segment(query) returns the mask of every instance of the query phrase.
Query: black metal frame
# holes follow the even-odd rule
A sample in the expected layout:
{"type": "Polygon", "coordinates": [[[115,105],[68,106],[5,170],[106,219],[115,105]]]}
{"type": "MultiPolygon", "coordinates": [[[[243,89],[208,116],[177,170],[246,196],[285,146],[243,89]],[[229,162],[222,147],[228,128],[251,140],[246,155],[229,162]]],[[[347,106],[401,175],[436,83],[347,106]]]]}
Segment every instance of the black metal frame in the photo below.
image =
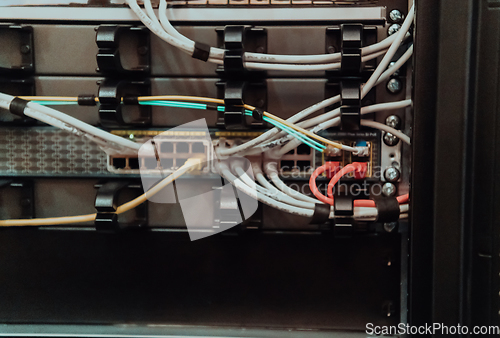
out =
{"type": "Polygon", "coordinates": [[[471,327],[478,325],[498,325],[498,222],[499,188],[493,183],[500,177],[496,168],[500,142],[496,131],[500,125],[496,118],[499,108],[497,100],[500,87],[498,77],[499,47],[498,34],[500,27],[498,4],[489,1],[461,0],[418,0],[417,6],[414,101],[412,204],[412,219],[409,291],[409,324],[422,325],[426,323],[442,323],[449,326],[459,324],[471,327]]]}

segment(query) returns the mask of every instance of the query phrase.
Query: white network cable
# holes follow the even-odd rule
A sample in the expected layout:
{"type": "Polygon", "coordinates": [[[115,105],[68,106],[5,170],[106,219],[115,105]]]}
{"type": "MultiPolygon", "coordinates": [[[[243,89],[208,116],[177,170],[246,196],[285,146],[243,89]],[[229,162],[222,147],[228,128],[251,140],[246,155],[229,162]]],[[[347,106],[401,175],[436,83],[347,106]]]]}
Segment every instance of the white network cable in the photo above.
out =
{"type": "Polygon", "coordinates": [[[293,198],[312,203],[318,203],[318,200],[309,196],[305,195],[300,192],[289,187],[281,180],[279,176],[276,162],[272,162],[264,165],[264,170],[267,175],[271,180],[276,187],[284,193],[289,196],[293,198]]]}
{"type": "MultiPolygon", "coordinates": [[[[244,56],[245,66],[250,69],[263,70],[306,71],[318,71],[336,69],[340,68],[341,53],[314,55],[278,55],[254,53],[246,52],[244,56]]],[[[165,0],[160,1],[159,14],[159,21],[154,12],[150,0],[144,0],[146,13],[139,7],[136,0],[127,0],[127,3],[131,9],[145,25],[155,34],[166,42],[190,55],[195,51],[195,42],[179,33],[170,23],[166,14],[167,4],[165,0]]],[[[394,35],[374,45],[362,48],[362,53],[364,62],[382,55],[389,46],[395,41],[396,37],[394,35]]],[[[219,64],[223,64],[224,53],[223,49],[211,47],[208,61],[214,63],[219,64]]]]}
{"type": "MultiPolygon", "coordinates": [[[[361,111],[361,115],[384,111],[399,109],[411,106],[412,102],[411,100],[405,100],[401,101],[378,104],[362,107],[361,111]]],[[[328,119],[324,118],[325,121],[318,124],[310,132],[317,133],[340,124],[340,108],[338,108],[324,115],[328,115],[328,119]]],[[[362,120],[361,125],[388,132],[402,139],[406,143],[410,144],[410,138],[402,132],[381,123],[369,123],[374,121],[362,120]]],[[[281,156],[296,148],[300,143],[296,139],[292,139],[287,136],[285,136],[280,139],[273,142],[277,144],[285,145],[277,151],[277,155],[281,156]]],[[[261,146],[271,149],[276,145],[272,142],[261,146]]],[[[312,123],[304,123],[305,127],[298,123],[303,127],[308,128],[312,123]]]]}
{"type": "MultiPolygon", "coordinates": [[[[75,134],[79,136],[84,136],[97,143],[107,154],[112,155],[120,154],[129,155],[136,155],[141,145],[116,135],[111,134],[81,121],[68,115],[48,107],[29,101],[24,111],[25,115],[53,126],[75,134]]],[[[9,110],[10,105],[14,97],[0,92],[0,107],[9,110]]]]}
{"type": "Polygon", "coordinates": [[[280,202],[261,193],[247,185],[242,180],[237,178],[233,175],[225,163],[219,163],[220,174],[238,189],[245,193],[247,195],[265,204],[277,209],[293,214],[306,217],[312,217],[314,213],[314,210],[310,209],[296,207],[291,205],[280,202]]]}
{"type": "MultiPolygon", "coordinates": [[[[278,128],[273,128],[260,136],[238,146],[226,149],[218,149],[218,155],[222,157],[230,156],[239,153],[245,152],[266,142],[269,142],[274,137],[281,132],[278,128]]],[[[326,99],[307,108],[287,119],[288,122],[295,123],[320,110],[340,102],[341,99],[340,94],[331,98],[326,99]]],[[[413,44],[408,49],[393,66],[383,72],[381,76],[377,79],[376,84],[380,84],[388,79],[409,60],[413,53],[413,44]]],[[[330,119],[334,119],[340,112],[340,110],[335,110],[319,116],[304,125],[299,123],[301,127],[306,128],[323,122],[330,119]]],[[[265,147],[259,147],[264,151],[268,150],[281,142],[272,143],[265,147]]],[[[300,143],[293,141],[298,147],[300,143]]],[[[250,151],[253,155],[256,152],[250,151]]],[[[376,68],[379,69],[380,65],[376,68]]]]}
{"type": "MultiPolygon", "coordinates": [[[[226,179],[239,190],[263,203],[276,209],[289,213],[310,218],[313,216],[317,201],[311,202],[312,203],[296,200],[292,196],[281,195],[279,199],[275,199],[280,193],[273,193],[274,189],[270,183],[263,177],[262,173],[258,171],[256,175],[259,182],[262,186],[257,185],[247,174],[242,168],[237,166],[233,168],[238,176],[237,178],[225,163],[218,165],[222,175],[226,179]]],[[[378,212],[376,208],[370,207],[354,207],[354,219],[361,221],[376,221],[378,216],[378,212]]],[[[409,204],[400,205],[401,218],[406,218],[405,213],[409,212],[409,204]]],[[[332,219],[335,217],[333,210],[328,218],[332,219]]]]}

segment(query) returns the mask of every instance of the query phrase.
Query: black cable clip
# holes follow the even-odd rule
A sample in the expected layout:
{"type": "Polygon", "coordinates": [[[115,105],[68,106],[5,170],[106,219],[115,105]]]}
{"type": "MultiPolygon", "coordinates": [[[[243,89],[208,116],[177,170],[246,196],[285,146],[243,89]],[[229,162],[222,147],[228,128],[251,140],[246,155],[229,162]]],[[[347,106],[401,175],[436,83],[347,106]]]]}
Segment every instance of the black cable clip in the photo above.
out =
{"type": "MultiPolygon", "coordinates": [[[[0,35],[11,36],[16,38],[16,42],[12,42],[12,46],[19,46],[19,49],[13,48],[3,48],[1,52],[19,53],[21,57],[20,60],[21,60],[20,64],[15,64],[8,67],[0,66],[0,74],[6,74],[10,76],[15,75],[24,75],[33,73],[35,69],[34,62],[33,28],[30,26],[3,24],[0,27],[0,35]]],[[[17,54],[15,58],[11,58],[14,60],[18,59],[17,54]]],[[[7,60],[12,59],[7,56],[7,60]]]]}
{"type": "Polygon", "coordinates": [[[244,66],[244,52],[258,52],[263,53],[267,52],[267,31],[263,28],[248,26],[239,26],[229,25],[221,29],[216,30],[219,40],[219,45],[225,49],[223,66],[220,66],[217,70],[221,77],[226,78],[239,79],[250,76],[256,78],[265,76],[266,71],[248,71],[244,66]]]}
{"type": "Polygon", "coordinates": [[[262,127],[266,124],[263,121],[263,114],[267,105],[267,87],[266,83],[261,81],[257,82],[253,82],[233,80],[221,81],[215,84],[218,88],[218,97],[224,99],[225,110],[218,113],[217,127],[224,128],[230,130],[256,128],[262,127]],[[252,106],[256,107],[256,111],[249,112],[248,116],[246,110],[243,106],[244,102],[252,106]]]}
{"type": "Polygon", "coordinates": [[[341,102],[341,131],[359,131],[361,122],[361,83],[358,81],[345,80],[340,82],[341,102]]]}
{"type": "Polygon", "coordinates": [[[112,74],[124,74],[128,75],[139,74],[146,74],[150,72],[150,34],[148,29],[144,27],[136,27],[128,25],[100,25],[96,30],[96,42],[99,49],[96,57],[98,66],[97,71],[101,73],[112,74]],[[131,38],[127,40],[132,40],[137,41],[137,56],[136,54],[137,63],[136,67],[124,68],[120,51],[120,39],[122,35],[127,33],[131,38]]]}
{"type": "Polygon", "coordinates": [[[130,222],[125,223],[119,222],[117,212],[117,198],[120,192],[125,189],[132,189],[136,190],[141,194],[143,193],[141,185],[132,185],[127,182],[119,181],[113,181],[102,184],[98,184],[94,187],[98,188],[95,201],[95,206],[97,213],[94,223],[97,231],[104,233],[118,233],[128,229],[136,229],[145,228],[147,224],[147,204],[143,203],[135,208],[135,218],[130,222]]]}
{"type": "Polygon", "coordinates": [[[354,233],[354,201],[352,197],[342,196],[335,196],[334,201],[334,212],[335,218],[334,233],[335,237],[351,237],[354,233]]]}
{"type": "Polygon", "coordinates": [[[231,130],[240,129],[248,129],[250,126],[255,127],[260,127],[264,126],[263,120],[253,120],[246,117],[246,110],[241,106],[245,103],[258,107],[260,109],[266,109],[267,101],[267,88],[264,79],[266,76],[266,71],[250,71],[245,68],[244,63],[244,52],[260,52],[265,53],[267,50],[267,31],[262,28],[258,28],[250,26],[234,26],[228,25],[222,29],[218,29],[219,43],[225,50],[223,66],[218,67],[217,72],[220,76],[222,80],[216,84],[219,89],[219,93],[218,97],[223,98],[225,102],[225,112],[218,113],[218,126],[231,130]]]}
{"type": "Polygon", "coordinates": [[[247,127],[244,104],[243,96],[246,84],[244,81],[229,81],[224,84],[224,100],[225,110],[223,113],[219,113],[219,120],[222,120],[224,127],[229,130],[242,129],[246,129],[247,127]]]}
{"type": "Polygon", "coordinates": [[[361,90],[361,75],[362,57],[361,50],[363,38],[363,24],[343,24],[341,27],[342,45],[341,58],[341,72],[343,79],[340,84],[341,90],[341,129],[344,131],[356,131],[360,130],[361,90]]]}
{"type": "MultiPolygon", "coordinates": [[[[33,78],[20,79],[8,77],[0,77],[0,92],[8,94],[16,97],[19,96],[35,96],[35,83],[33,78]]],[[[37,123],[37,120],[34,119],[25,115],[24,116],[24,111],[19,112],[22,114],[13,113],[11,110],[9,116],[1,114],[2,125],[33,125],[37,123]]],[[[4,110],[0,108],[0,111],[4,110]]]]}
{"type": "Polygon", "coordinates": [[[363,40],[363,24],[343,24],[341,27],[342,44],[341,57],[341,72],[343,76],[347,76],[351,75],[354,77],[359,77],[362,70],[361,68],[362,64],[362,56],[361,51],[363,40]]]}
{"type": "Polygon", "coordinates": [[[151,93],[150,81],[123,81],[112,79],[105,79],[99,83],[99,90],[98,95],[100,104],[99,109],[99,113],[101,125],[106,128],[115,128],[127,126],[150,126],[152,119],[152,113],[151,106],[145,105],[131,105],[130,102],[137,102],[136,98],[139,96],[149,96],[151,93]]]}

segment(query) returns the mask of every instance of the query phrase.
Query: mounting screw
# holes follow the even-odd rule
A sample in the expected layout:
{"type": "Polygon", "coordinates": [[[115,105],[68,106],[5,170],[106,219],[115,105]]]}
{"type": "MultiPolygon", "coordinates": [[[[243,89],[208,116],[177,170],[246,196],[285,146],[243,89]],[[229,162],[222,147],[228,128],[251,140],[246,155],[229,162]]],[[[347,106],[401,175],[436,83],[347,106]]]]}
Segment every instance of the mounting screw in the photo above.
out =
{"type": "Polygon", "coordinates": [[[327,50],[328,52],[328,53],[332,54],[336,52],[336,48],[333,46],[328,46],[327,50]]]}
{"type": "Polygon", "coordinates": [[[400,176],[400,171],[397,169],[393,167],[392,167],[385,169],[384,175],[385,179],[389,182],[396,182],[399,180],[400,176]]]}
{"type": "Polygon", "coordinates": [[[265,48],[263,46],[259,46],[258,48],[257,46],[256,52],[259,53],[263,53],[265,52],[265,48]]]}
{"type": "Polygon", "coordinates": [[[31,49],[29,45],[21,45],[20,50],[21,53],[24,54],[29,54],[31,49]]]}
{"type": "Polygon", "coordinates": [[[401,29],[401,25],[399,24],[392,24],[388,29],[388,35],[390,35],[390,36],[396,33],[401,29]]]}
{"type": "Polygon", "coordinates": [[[400,23],[403,21],[405,16],[404,15],[400,10],[396,9],[393,9],[389,14],[389,18],[390,18],[392,22],[396,23],[400,23]]]}
{"type": "Polygon", "coordinates": [[[401,120],[399,116],[395,115],[391,115],[387,117],[385,122],[387,126],[388,126],[395,129],[400,129],[401,124],[401,120]]]}
{"type": "MultiPolygon", "coordinates": [[[[393,75],[395,76],[399,76],[400,74],[400,69],[397,69],[394,73],[393,75]]],[[[396,62],[390,62],[388,68],[389,69],[393,67],[394,65],[395,67],[396,62]]]]}
{"type": "Polygon", "coordinates": [[[401,81],[398,79],[394,78],[390,80],[389,80],[387,84],[387,88],[389,92],[393,93],[391,94],[396,94],[400,92],[401,91],[403,86],[401,81]]]}
{"type": "Polygon", "coordinates": [[[399,142],[399,138],[398,138],[394,135],[390,133],[385,133],[384,138],[384,143],[389,146],[396,146],[399,142]]]}
{"type": "Polygon", "coordinates": [[[394,196],[396,193],[396,186],[392,183],[388,183],[390,182],[386,183],[385,183],[382,188],[382,192],[384,196],[389,197],[394,196]]]}

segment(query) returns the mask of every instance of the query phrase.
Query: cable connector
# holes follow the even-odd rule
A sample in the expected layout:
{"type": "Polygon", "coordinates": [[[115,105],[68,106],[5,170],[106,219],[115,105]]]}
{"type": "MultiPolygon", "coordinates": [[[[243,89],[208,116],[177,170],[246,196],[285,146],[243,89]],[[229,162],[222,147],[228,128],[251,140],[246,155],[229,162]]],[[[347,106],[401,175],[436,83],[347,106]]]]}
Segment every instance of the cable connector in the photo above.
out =
{"type": "Polygon", "coordinates": [[[202,158],[189,158],[184,165],[189,167],[187,171],[187,172],[200,171],[203,169],[203,165],[204,159],[202,158]]]}
{"type": "Polygon", "coordinates": [[[324,173],[328,179],[334,178],[332,177],[339,172],[341,168],[340,163],[341,162],[335,161],[330,161],[325,163],[325,164],[326,169],[324,173]]]}
{"type": "Polygon", "coordinates": [[[368,171],[368,163],[366,162],[353,162],[352,165],[356,167],[354,173],[354,178],[357,179],[365,179],[368,171]]]}
{"type": "Polygon", "coordinates": [[[357,150],[353,152],[354,155],[360,157],[368,157],[370,153],[370,147],[366,146],[360,146],[356,147],[353,147],[357,150]]]}
{"type": "Polygon", "coordinates": [[[322,152],[326,155],[325,156],[333,157],[337,157],[342,156],[342,149],[334,147],[330,145],[328,145],[326,149],[322,152]]]}

